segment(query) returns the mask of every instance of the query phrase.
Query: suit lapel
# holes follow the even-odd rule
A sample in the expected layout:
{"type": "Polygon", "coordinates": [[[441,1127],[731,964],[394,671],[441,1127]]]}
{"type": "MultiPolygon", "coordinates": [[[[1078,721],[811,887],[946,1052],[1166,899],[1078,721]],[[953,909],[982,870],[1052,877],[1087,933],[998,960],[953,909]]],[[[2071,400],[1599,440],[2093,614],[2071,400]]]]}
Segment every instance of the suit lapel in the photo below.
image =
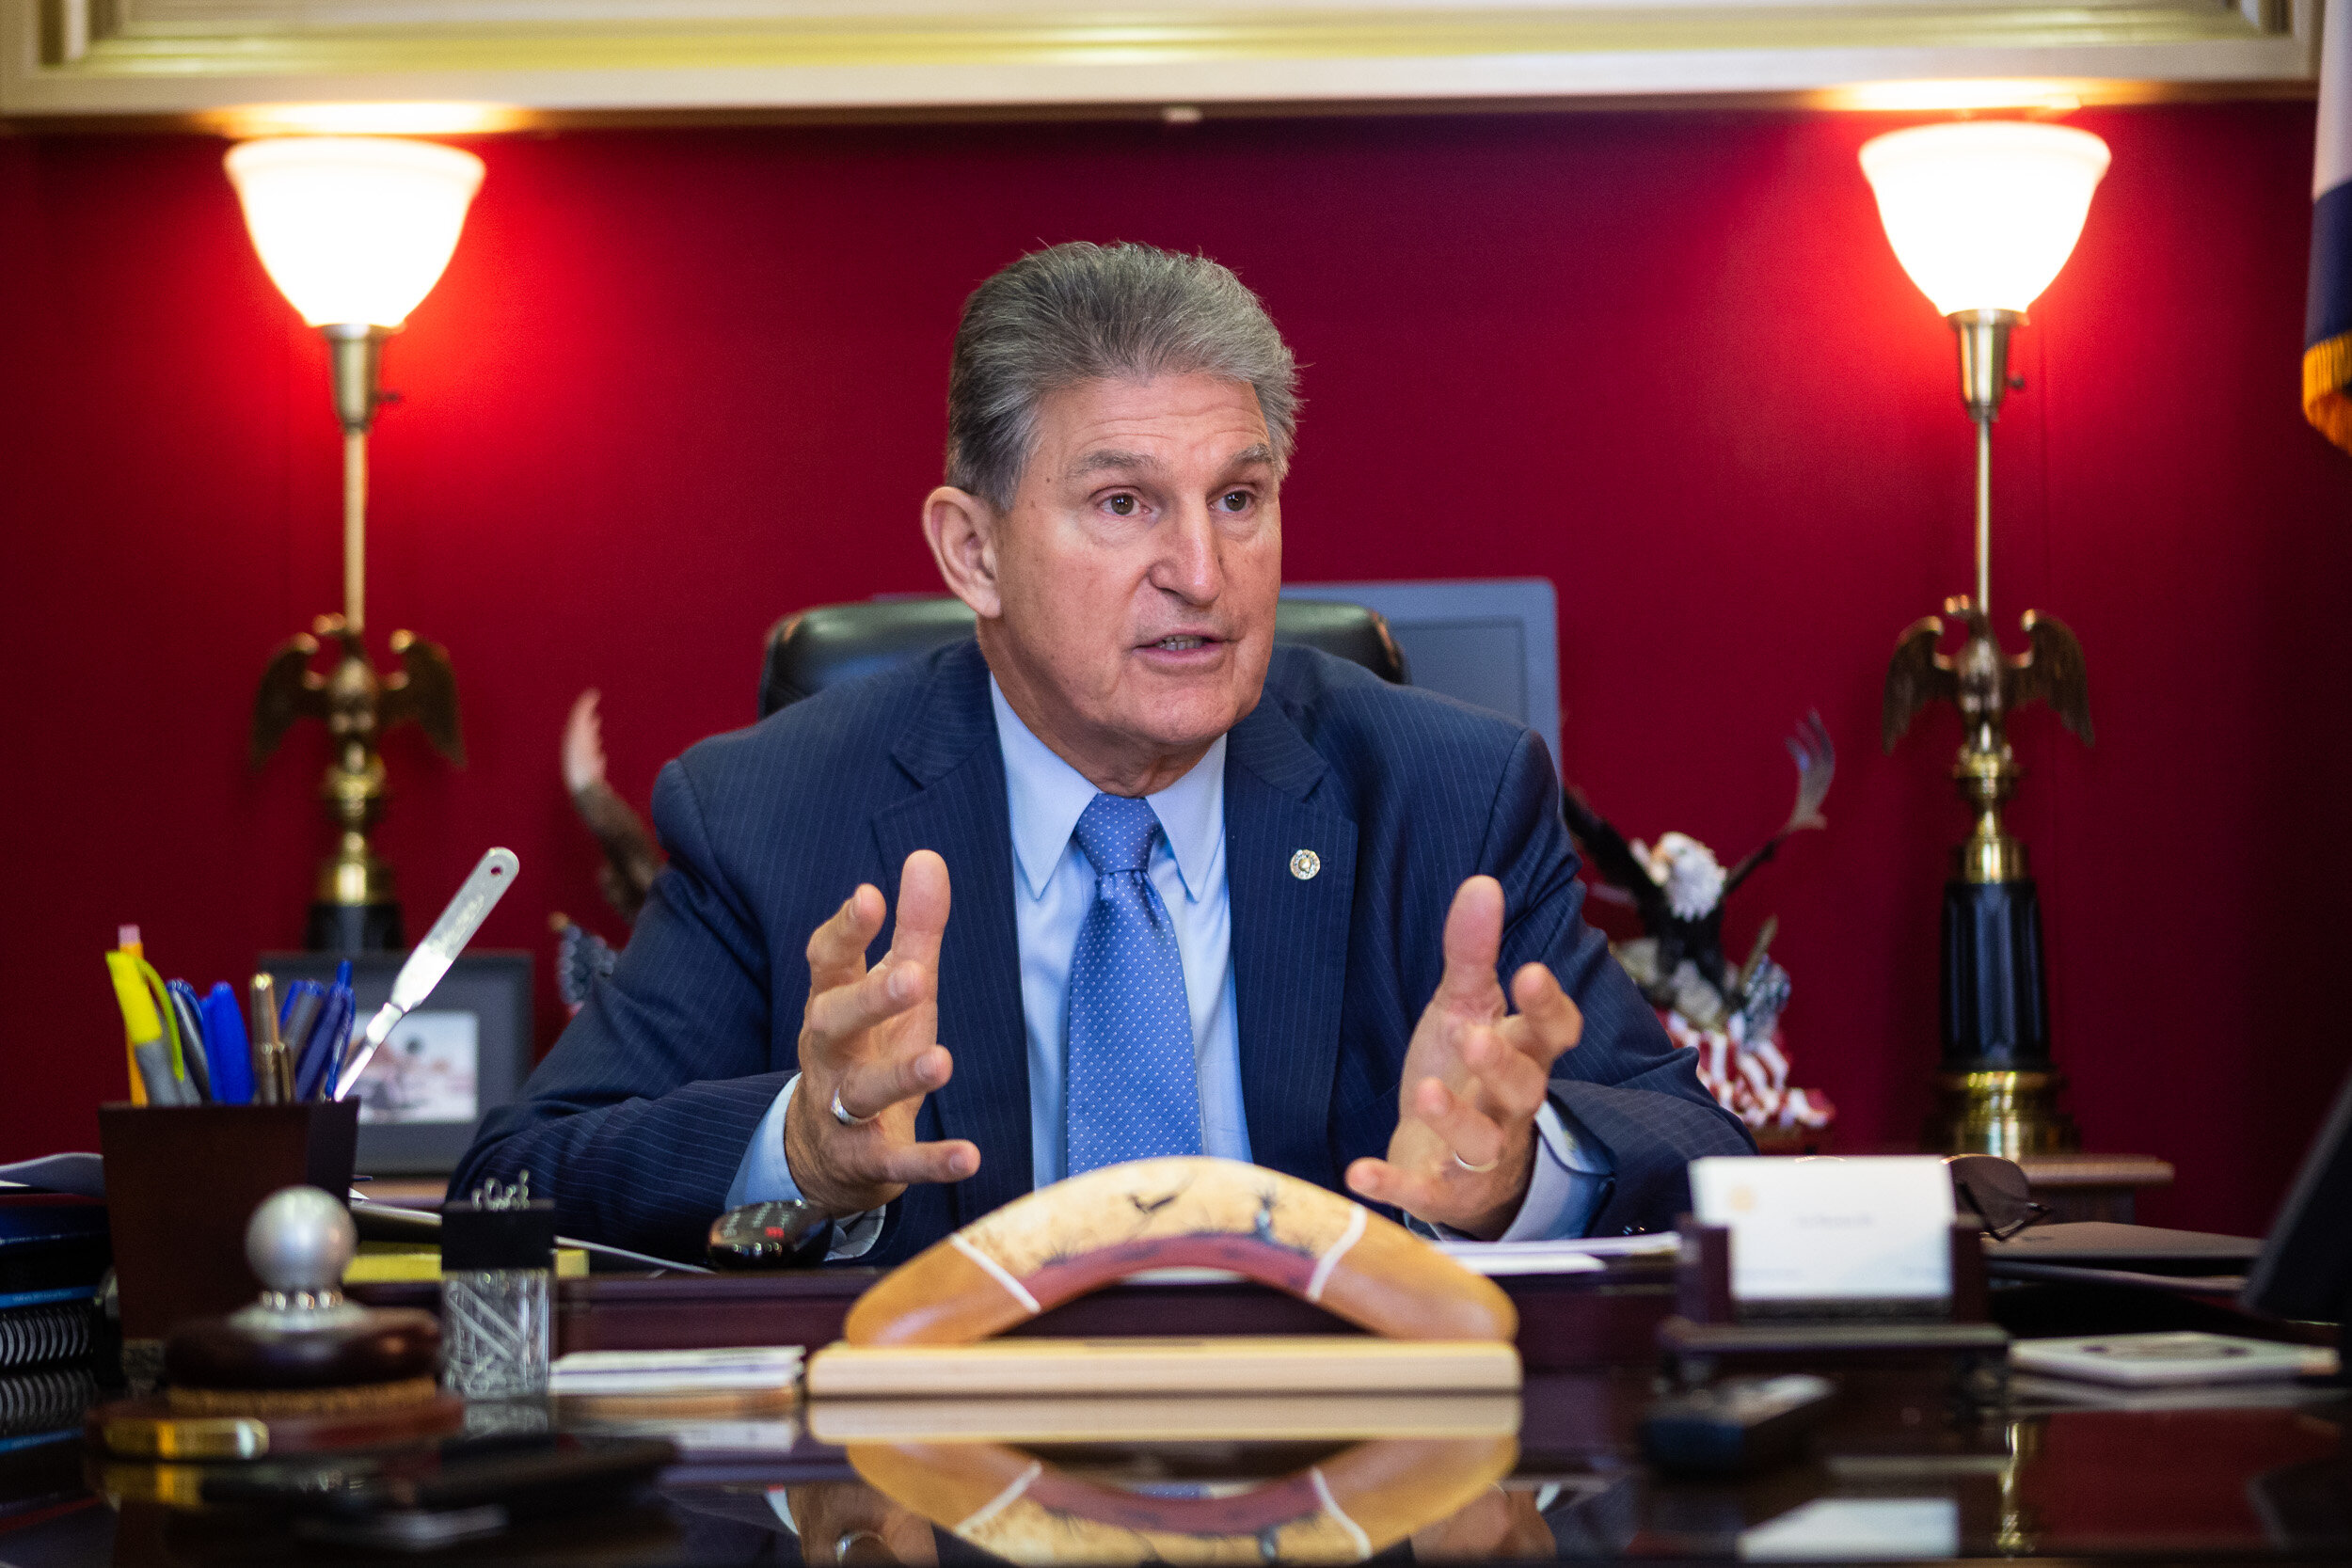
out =
{"type": "Polygon", "coordinates": [[[952,910],[939,964],[940,1039],[955,1057],[953,1078],[928,1101],[940,1125],[923,1136],[970,1139],[981,1151],[980,1171],[954,1188],[959,1224],[966,1223],[1026,1192],[1030,1183],[1029,1092],[1004,769],[987,693],[987,670],[976,644],[968,642],[945,654],[918,715],[900,738],[893,755],[920,787],[916,794],[875,814],[873,823],[894,911],[898,875],[907,856],[918,848],[932,848],[948,863],[952,910]]]}
{"type": "Polygon", "coordinates": [[[1269,697],[1230,733],[1225,779],[1226,856],[1243,1095],[1254,1163],[1326,1185],[1335,1182],[1327,1124],[1344,992],[1357,831],[1353,817],[1311,802],[1327,768],[1269,697]],[[1299,877],[1293,864],[1302,849],[1315,857],[1312,876],[1299,877]]]}

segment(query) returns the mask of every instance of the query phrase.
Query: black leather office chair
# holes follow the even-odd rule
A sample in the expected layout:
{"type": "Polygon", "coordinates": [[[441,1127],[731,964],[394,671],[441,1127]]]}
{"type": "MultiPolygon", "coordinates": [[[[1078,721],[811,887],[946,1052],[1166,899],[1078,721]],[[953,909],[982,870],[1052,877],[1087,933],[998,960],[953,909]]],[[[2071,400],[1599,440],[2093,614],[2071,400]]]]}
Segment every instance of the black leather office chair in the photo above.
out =
{"type": "MultiPolygon", "coordinates": [[[[783,618],[768,636],[758,695],[760,718],[837,683],[882,671],[972,634],[975,615],[961,600],[946,595],[877,600],[816,607],[783,618]]],[[[1307,645],[1355,662],[1393,684],[1408,684],[1409,669],[1382,615],[1354,604],[1285,596],[1278,604],[1276,641],[1307,645]]]]}

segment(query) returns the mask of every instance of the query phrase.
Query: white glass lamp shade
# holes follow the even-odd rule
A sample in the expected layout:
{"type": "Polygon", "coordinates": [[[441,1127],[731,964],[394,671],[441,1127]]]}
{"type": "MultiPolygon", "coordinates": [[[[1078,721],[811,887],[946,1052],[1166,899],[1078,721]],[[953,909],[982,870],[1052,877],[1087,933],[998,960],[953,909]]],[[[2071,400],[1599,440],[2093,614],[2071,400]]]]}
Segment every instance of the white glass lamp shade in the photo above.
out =
{"type": "Polygon", "coordinates": [[[2093,191],[2111,160],[2105,141],[2085,131],[2042,123],[1974,121],[1915,128],[1878,136],[1860,149],[1861,166],[1872,185],[1891,245],[1913,280],[1943,314],[1974,309],[2026,310],[2062,268],[2081,232],[2093,191]]]}
{"type": "Polygon", "coordinates": [[[230,150],[225,162],[257,250],[273,281],[310,325],[364,324],[397,327],[437,282],[456,245],[468,207],[484,176],[483,161],[469,152],[433,143],[389,137],[279,137],[245,142],[230,150]]]}

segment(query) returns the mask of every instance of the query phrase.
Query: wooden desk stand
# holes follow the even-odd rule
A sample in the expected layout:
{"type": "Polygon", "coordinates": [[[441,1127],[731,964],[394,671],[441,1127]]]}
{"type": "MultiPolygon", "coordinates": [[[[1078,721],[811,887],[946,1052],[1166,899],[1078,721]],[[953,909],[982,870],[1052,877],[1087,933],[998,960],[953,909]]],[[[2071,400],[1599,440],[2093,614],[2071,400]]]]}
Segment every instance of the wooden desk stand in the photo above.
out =
{"type": "Polygon", "coordinates": [[[1509,1392],[1520,1386],[1521,1364],[1512,1345],[1496,1341],[1390,1339],[1358,1335],[1089,1338],[1009,1338],[967,1345],[871,1346],[834,1342],[809,1357],[806,1382],[811,1399],[969,1396],[1375,1393],[1509,1392]]]}
{"type": "Polygon", "coordinates": [[[1682,1249],[1677,1270],[1677,1312],[1660,1324],[1658,1338],[1668,1376],[1685,1386],[1704,1383],[1724,1372],[1921,1368],[1948,1370],[1955,1394],[1979,1402],[1997,1400],[2006,1386],[2008,1333],[1987,1320],[1985,1268],[1979,1231],[1955,1226],[1951,1233],[1951,1295],[1939,1310],[1931,1305],[1918,1314],[1861,1310],[1846,1315],[1762,1316],[1743,1311],[1730,1291],[1732,1237],[1725,1227],[1700,1225],[1686,1217],[1680,1227],[1682,1249]]]}

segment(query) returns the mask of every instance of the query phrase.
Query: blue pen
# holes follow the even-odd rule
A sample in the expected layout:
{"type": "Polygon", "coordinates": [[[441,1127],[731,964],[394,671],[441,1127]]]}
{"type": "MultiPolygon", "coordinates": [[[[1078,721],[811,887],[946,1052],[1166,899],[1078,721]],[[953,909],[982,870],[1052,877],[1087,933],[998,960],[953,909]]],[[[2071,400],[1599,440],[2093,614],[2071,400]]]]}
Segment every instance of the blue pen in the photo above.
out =
{"type": "Polygon", "coordinates": [[[331,1054],[328,1072],[319,1090],[320,1098],[328,1101],[337,1098],[336,1089],[342,1081],[357,1029],[356,995],[348,986],[339,988],[344,1006],[340,1033],[330,1040],[331,1054]]]}
{"type": "Polygon", "coordinates": [[[346,1006],[341,1034],[327,1042],[329,1053],[328,1073],[318,1096],[323,1100],[334,1099],[334,1085],[340,1082],[350,1041],[356,1023],[356,996],[352,990],[353,965],[348,958],[338,962],[333,989],[341,991],[346,1006]]]}
{"type": "Polygon", "coordinates": [[[307,1053],[318,1022],[325,1010],[326,991],[318,981],[303,979],[285,985],[278,1013],[279,1033],[287,1053],[290,1101],[301,1100],[300,1085],[309,1068],[307,1053]]]}
{"type": "Polygon", "coordinates": [[[201,1003],[202,1041],[210,1070],[215,1101],[219,1103],[252,1103],[254,1090],[249,1045],[241,1004],[227,982],[216,983],[201,1003]]]}
{"type": "Polygon", "coordinates": [[[303,1101],[323,1098],[322,1089],[333,1082],[344,1043],[348,1039],[356,1010],[353,993],[347,986],[338,984],[328,987],[310,1039],[305,1044],[296,1081],[296,1101],[303,1101]]]}

